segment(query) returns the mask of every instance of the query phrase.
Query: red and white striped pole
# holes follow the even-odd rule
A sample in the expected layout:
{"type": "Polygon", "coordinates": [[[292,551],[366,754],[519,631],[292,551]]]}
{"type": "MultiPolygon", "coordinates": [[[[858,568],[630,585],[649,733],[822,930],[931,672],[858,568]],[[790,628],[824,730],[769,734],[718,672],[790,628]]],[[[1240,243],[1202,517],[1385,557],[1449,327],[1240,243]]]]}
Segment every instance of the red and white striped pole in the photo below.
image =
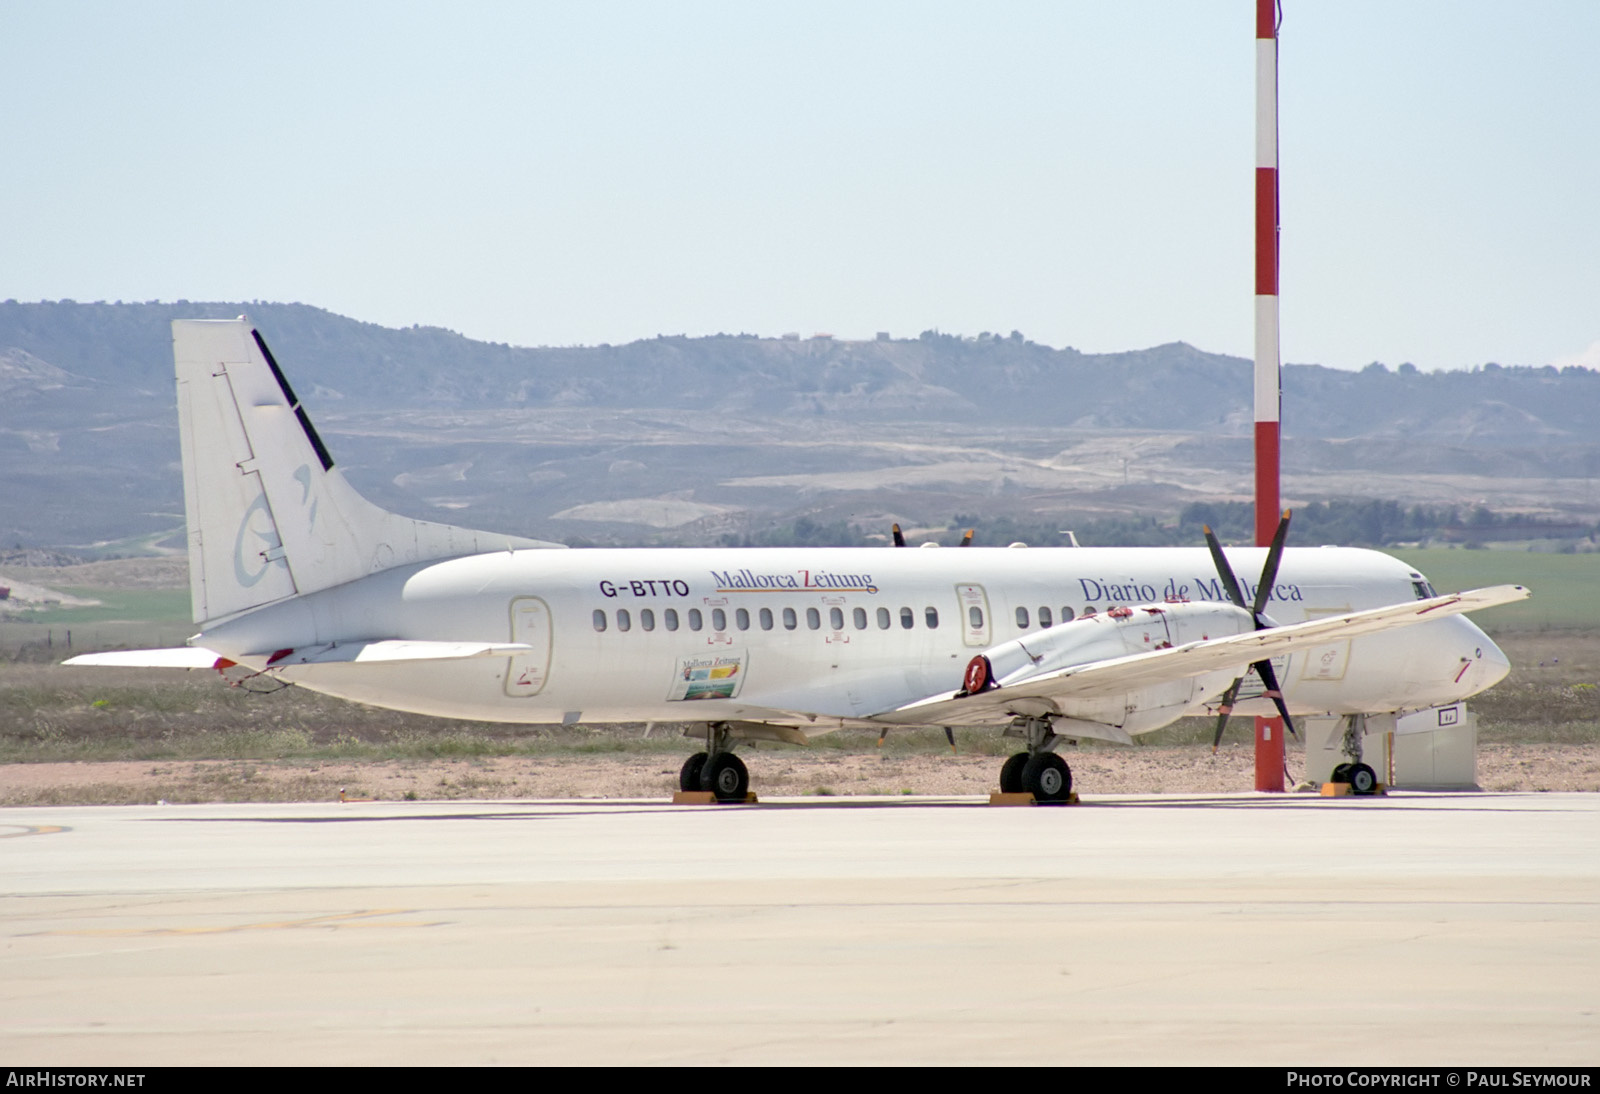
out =
{"type": "MultiPolygon", "coordinates": [[[[1277,118],[1277,0],[1256,0],[1255,286],[1254,387],[1255,521],[1257,546],[1270,545],[1280,515],[1280,426],[1281,404],[1278,279],[1279,240],[1277,118]]],[[[1283,792],[1284,728],[1281,719],[1256,717],[1255,724],[1255,790],[1283,792]]]]}

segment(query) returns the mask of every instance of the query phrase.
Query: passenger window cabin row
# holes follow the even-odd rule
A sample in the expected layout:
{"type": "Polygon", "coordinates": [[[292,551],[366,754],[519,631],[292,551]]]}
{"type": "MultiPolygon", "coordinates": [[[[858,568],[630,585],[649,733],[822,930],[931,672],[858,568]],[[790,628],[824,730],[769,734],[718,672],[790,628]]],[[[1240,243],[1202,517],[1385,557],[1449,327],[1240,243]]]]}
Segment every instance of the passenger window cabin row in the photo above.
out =
{"type": "MultiPolygon", "coordinates": [[[[667,608],[659,612],[659,625],[669,632],[685,627],[694,632],[705,630],[708,615],[711,630],[721,632],[729,630],[729,611],[723,608],[712,608],[707,613],[698,608],[687,608],[680,617],[679,609],[667,608]]],[[[746,632],[754,625],[765,631],[774,630],[780,623],[783,629],[793,631],[800,628],[800,615],[796,608],[786,607],[778,611],[765,607],[752,611],[741,607],[731,611],[734,629],[746,632]]],[[[878,607],[871,614],[865,606],[850,609],[849,619],[855,630],[867,630],[874,620],[878,630],[892,630],[896,617],[888,607],[878,607]]],[[[609,614],[603,609],[593,610],[593,627],[598,632],[606,632],[613,622],[617,631],[629,632],[635,624],[634,612],[624,608],[609,614]]],[[[658,625],[658,613],[652,608],[637,610],[637,624],[643,631],[654,631],[658,625]]],[[[830,607],[826,618],[830,630],[839,631],[846,629],[845,608],[830,607]]],[[[804,610],[805,628],[813,631],[823,629],[822,609],[809,607],[804,610]]],[[[916,626],[916,614],[911,607],[903,606],[897,611],[901,629],[910,630],[916,626]]],[[[1055,625],[1056,617],[1051,607],[1040,606],[1035,616],[1041,630],[1055,625]]],[[[928,605],[923,611],[924,625],[930,630],[939,628],[939,618],[937,608],[928,605]]],[[[1016,627],[1025,630],[1031,627],[1029,608],[1019,606],[1015,611],[1016,627]]],[[[982,629],[982,610],[974,606],[969,609],[972,627],[982,629]]],[[[1063,624],[1075,618],[1074,608],[1062,606],[1058,618],[1063,624]]],[[[1096,614],[1090,605],[1084,609],[1084,616],[1096,614]]]]}
{"type": "MultiPolygon", "coordinates": [[[[1042,630],[1055,625],[1055,618],[1050,607],[1041,605],[1037,610],[1038,625],[1042,630]]],[[[1030,629],[1030,616],[1028,608],[1018,606],[1015,611],[1016,626],[1020,629],[1030,629]]],[[[1059,620],[1062,624],[1075,618],[1074,609],[1069,606],[1061,606],[1059,620]]],[[[1084,615],[1095,615],[1095,609],[1091,606],[1085,608],[1084,615]]]]}
{"type": "MultiPolygon", "coordinates": [[[[659,624],[667,631],[676,631],[683,627],[696,632],[705,629],[708,619],[712,631],[722,632],[729,629],[729,611],[723,608],[712,608],[707,613],[698,608],[685,609],[681,617],[678,609],[668,608],[659,612],[659,624]]],[[[799,629],[801,616],[794,607],[786,607],[775,613],[772,608],[762,607],[752,616],[751,609],[737,608],[731,614],[734,627],[741,631],[750,630],[753,624],[765,631],[774,630],[780,623],[783,629],[793,631],[799,629]]],[[[867,607],[856,607],[850,610],[850,621],[856,630],[867,630],[874,617],[878,630],[891,630],[896,619],[888,607],[877,607],[870,617],[867,607]]],[[[594,609],[592,618],[596,632],[605,632],[614,620],[615,629],[625,632],[634,628],[634,612],[624,608],[609,614],[603,609],[594,609]]],[[[654,631],[658,625],[658,613],[653,609],[646,608],[637,610],[637,624],[643,631],[654,631]]],[[[846,628],[845,608],[827,608],[827,622],[831,630],[840,631],[846,628]]],[[[823,618],[821,608],[804,608],[805,627],[810,630],[822,630],[823,618]]],[[[897,620],[902,629],[911,630],[916,626],[916,614],[911,607],[900,607],[897,620]]],[[[923,612],[924,626],[936,630],[939,624],[938,610],[930,605],[923,612]]]]}

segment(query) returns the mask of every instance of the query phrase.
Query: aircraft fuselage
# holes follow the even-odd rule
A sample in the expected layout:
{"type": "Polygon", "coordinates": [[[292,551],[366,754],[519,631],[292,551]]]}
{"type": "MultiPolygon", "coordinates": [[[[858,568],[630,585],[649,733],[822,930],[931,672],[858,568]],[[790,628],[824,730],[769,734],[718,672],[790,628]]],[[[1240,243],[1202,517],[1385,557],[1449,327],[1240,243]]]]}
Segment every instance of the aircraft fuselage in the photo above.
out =
{"type": "MultiPolygon", "coordinates": [[[[1144,617],[1114,621],[1113,608],[1188,601],[1226,603],[1212,561],[1203,549],[1028,548],[856,549],[517,550],[404,566],[212,623],[194,642],[257,668],[265,651],[384,639],[523,643],[533,648],[516,656],[381,665],[288,665],[272,671],[311,689],[372,705],[443,716],[523,723],[752,720],[828,731],[962,685],[963,670],[974,653],[1054,627],[1077,626],[1097,657],[1125,655],[1170,639],[1144,617]]],[[[1278,675],[1293,713],[1349,713],[1417,709],[1456,701],[1494,684],[1508,671],[1505,657],[1473,622],[1456,615],[1405,629],[1341,641],[1278,659],[1278,675]]],[[[1281,625],[1424,596],[1421,575],[1388,554],[1358,549],[1288,549],[1264,611],[1281,625]]],[[[1206,707],[1242,669],[1243,665],[1067,711],[1070,715],[1143,733],[1206,707]]],[[[1236,548],[1228,552],[1239,574],[1260,573],[1264,549],[1236,548]]],[[[1238,713],[1272,715],[1272,706],[1246,688],[1238,713]]]]}

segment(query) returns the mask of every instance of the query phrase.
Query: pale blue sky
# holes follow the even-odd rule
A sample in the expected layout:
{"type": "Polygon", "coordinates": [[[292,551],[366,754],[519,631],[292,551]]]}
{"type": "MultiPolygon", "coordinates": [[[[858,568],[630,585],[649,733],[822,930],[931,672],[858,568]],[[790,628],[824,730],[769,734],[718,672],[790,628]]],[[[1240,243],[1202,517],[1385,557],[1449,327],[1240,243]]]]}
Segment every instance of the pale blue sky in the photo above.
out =
{"type": "MultiPolygon", "coordinates": [[[[733,3],[409,4],[0,2],[2,299],[293,299],[385,325],[433,324],[516,345],[618,342],[665,333],[827,331],[842,337],[1018,329],[1038,341],[1100,352],[1184,340],[1209,350],[1249,355],[1252,329],[1253,2],[733,3]]],[[[1353,368],[1375,359],[1430,368],[1600,360],[1600,3],[1584,0],[1512,3],[1285,0],[1282,54],[1283,357],[1353,368]]]]}

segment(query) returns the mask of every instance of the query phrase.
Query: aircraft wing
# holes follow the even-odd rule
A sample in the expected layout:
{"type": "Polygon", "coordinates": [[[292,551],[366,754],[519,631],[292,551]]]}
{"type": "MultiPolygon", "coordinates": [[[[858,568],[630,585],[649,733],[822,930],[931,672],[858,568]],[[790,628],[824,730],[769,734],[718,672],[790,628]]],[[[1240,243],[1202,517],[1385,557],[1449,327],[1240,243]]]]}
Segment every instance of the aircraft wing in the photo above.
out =
{"type": "Polygon", "coordinates": [[[922,725],[965,724],[971,720],[988,721],[1007,714],[1020,700],[1088,699],[1113,696],[1144,687],[1232,668],[1241,674],[1256,661],[1363,635],[1526,599],[1530,591],[1519,585],[1504,585],[1360,611],[1090,663],[1050,672],[969,696],[954,690],[872,716],[875,722],[922,725]]]}

